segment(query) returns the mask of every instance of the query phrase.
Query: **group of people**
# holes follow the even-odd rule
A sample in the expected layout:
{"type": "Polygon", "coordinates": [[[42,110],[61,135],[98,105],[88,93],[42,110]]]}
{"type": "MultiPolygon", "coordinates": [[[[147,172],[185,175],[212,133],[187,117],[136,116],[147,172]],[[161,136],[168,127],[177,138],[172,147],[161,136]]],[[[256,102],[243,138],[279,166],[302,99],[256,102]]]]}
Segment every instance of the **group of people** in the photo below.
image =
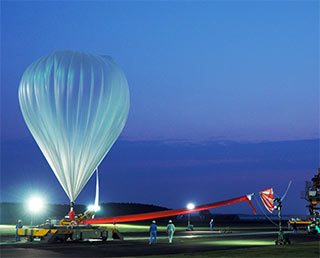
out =
{"type": "MultiPolygon", "coordinates": [[[[156,221],[152,221],[152,223],[149,229],[150,233],[150,237],[149,244],[151,245],[156,243],[157,241],[157,228],[156,221]]],[[[168,237],[169,243],[172,243],[175,230],[175,226],[172,221],[173,220],[169,220],[166,230],[168,234],[168,237]]]]}
{"type": "MultiPolygon", "coordinates": [[[[151,224],[149,229],[150,235],[149,245],[155,244],[157,241],[157,228],[156,221],[152,221],[152,224],[151,224]]],[[[169,243],[172,243],[174,235],[174,233],[176,229],[174,224],[173,224],[172,220],[169,220],[166,230],[168,235],[168,239],[169,243]]],[[[214,222],[212,218],[209,224],[211,232],[212,231],[214,230],[214,222]]]]}

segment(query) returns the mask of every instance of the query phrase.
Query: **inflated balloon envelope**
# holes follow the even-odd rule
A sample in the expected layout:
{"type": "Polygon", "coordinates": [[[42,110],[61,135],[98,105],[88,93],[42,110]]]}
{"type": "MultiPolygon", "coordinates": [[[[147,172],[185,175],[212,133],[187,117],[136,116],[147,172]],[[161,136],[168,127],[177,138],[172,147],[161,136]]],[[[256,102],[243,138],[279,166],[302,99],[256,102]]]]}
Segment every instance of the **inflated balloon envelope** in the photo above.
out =
{"type": "Polygon", "coordinates": [[[109,57],[69,51],[59,51],[39,59],[30,65],[23,74],[19,88],[19,101],[23,116],[30,131],[71,202],[75,200],[118,137],[125,125],[129,110],[129,91],[125,75],[119,66],[109,57]]]}

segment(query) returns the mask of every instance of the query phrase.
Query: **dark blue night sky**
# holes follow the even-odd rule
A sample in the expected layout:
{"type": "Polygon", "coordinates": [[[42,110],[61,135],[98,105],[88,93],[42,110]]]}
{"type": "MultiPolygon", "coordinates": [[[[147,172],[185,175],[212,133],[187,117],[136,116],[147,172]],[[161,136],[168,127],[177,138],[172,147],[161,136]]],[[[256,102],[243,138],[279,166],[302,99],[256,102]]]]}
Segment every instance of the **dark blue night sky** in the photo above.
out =
{"type": "MultiPolygon", "coordinates": [[[[318,1],[238,2],[121,2],[22,2],[1,1],[1,201],[22,201],[33,191],[45,192],[48,200],[54,203],[68,203],[67,198],[28,130],[21,115],[17,94],[20,78],[26,67],[36,59],[53,51],[66,49],[111,55],[123,69],[127,77],[131,96],[131,104],[128,122],[120,138],[101,165],[101,199],[105,202],[114,201],[152,203],[174,208],[183,207],[189,200],[200,204],[229,198],[274,186],[277,193],[282,194],[290,179],[294,182],[287,198],[285,213],[306,213],[305,203],[299,199],[305,181],[311,178],[319,165],[319,7],[318,1]]],[[[90,181],[76,202],[88,204],[94,200],[94,179],[90,181]]],[[[217,210],[217,212],[251,212],[245,204],[217,210]]]]}

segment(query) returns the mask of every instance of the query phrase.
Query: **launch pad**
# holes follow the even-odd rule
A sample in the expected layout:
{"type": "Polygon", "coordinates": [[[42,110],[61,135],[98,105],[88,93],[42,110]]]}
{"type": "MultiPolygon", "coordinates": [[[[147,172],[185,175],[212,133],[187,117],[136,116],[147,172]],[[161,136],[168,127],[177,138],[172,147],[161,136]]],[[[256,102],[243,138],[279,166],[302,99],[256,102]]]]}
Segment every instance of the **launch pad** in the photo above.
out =
{"type": "Polygon", "coordinates": [[[75,226],[53,226],[52,228],[36,227],[30,227],[18,229],[18,235],[21,237],[25,237],[30,243],[36,239],[42,242],[48,243],[59,242],[63,243],[69,241],[83,241],[87,239],[94,239],[104,241],[117,239],[122,240],[123,238],[120,232],[114,228],[86,225],[79,225],[75,226]]]}

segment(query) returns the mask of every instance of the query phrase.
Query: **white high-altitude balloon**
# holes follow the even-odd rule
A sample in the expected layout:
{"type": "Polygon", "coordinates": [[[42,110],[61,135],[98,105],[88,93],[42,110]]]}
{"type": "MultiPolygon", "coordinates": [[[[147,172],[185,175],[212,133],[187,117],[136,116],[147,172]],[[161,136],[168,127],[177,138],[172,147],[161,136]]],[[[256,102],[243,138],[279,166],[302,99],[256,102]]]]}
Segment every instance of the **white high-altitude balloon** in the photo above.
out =
{"type": "Polygon", "coordinates": [[[69,51],[59,51],[39,59],[30,65],[23,74],[19,88],[19,102],[25,122],[71,202],[75,200],[94,172],[114,143],[124,127],[127,119],[129,108],[129,92],[127,82],[124,74],[120,67],[108,56],[101,56],[69,51]]]}

